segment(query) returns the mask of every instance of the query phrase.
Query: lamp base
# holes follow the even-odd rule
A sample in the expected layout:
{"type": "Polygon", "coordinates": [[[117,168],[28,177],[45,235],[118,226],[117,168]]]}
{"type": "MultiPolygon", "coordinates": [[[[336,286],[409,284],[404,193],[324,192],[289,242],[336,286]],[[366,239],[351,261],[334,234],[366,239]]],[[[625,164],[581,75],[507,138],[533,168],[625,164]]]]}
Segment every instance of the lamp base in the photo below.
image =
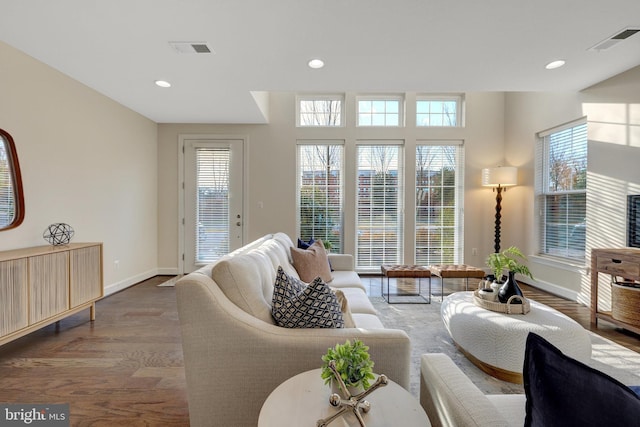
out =
{"type": "Polygon", "coordinates": [[[501,210],[502,192],[503,188],[499,185],[495,188],[496,194],[496,206],[495,221],[494,244],[494,249],[495,253],[500,253],[501,217],[501,210]]]}

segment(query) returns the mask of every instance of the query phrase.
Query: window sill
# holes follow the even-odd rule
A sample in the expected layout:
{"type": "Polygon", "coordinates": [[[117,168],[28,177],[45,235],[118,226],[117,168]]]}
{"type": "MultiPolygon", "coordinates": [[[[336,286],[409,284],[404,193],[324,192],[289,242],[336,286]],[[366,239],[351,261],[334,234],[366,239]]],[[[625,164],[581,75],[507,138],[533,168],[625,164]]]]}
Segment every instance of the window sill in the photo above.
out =
{"type": "Polygon", "coordinates": [[[564,270],[576,273],[584,274],[588,273],[588,266],[585,264],[578,261],[574,261],[551,257],[547,256],[537,255],[532,255],[528,257],[530,261],[532,261],[538,264],[546,266],[564,270]]]}

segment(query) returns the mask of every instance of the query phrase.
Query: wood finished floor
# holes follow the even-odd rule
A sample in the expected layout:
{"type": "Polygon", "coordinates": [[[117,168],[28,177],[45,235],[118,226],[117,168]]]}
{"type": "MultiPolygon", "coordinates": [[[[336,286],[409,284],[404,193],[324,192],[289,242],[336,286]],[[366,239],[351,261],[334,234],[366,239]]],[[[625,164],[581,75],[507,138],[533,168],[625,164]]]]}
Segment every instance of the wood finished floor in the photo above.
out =
{"type": "Polygon", "coordinates": [[[159,276],[99,301],[96,308],[96,322],[90,322],[88,310],[61,321],[58,327],[52,325],[4,346],[0,347],[0,402],[13,403],[69,403],[71,426],[188,426],[188,412],[181,343],[174,287],[156,287],[170,277],[159,276]]]}
{"type": "MultiPolygon", "coordinates": [[[[90,323],[88,310],[0,347],[0,403],[70,403],[71,426],[188,426],[188,411],[181,344],[174,288],[156,286],[170,277],[158,276],[97,302],[97,319],[90,323]]],[[[523,285],[526,296],[556,308],[590,329],[588,308],[523,285]]],[[[640,353],[640,336],[621,331],[603,322],[593,331],[640,353]]],[[[380,290],[380,278],[362,278],[373,296],[380,290]]]]}

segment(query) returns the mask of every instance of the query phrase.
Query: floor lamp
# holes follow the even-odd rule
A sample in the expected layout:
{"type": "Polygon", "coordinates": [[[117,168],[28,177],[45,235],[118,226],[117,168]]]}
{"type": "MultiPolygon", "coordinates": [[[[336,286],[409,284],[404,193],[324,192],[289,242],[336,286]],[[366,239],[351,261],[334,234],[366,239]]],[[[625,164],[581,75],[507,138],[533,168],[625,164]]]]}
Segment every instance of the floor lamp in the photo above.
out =
{"type": "Polygon", "coordinates": [[[494,168],[486,168],[482,170],[482,185],[492,187],[496,194],[495,232],[494,247],[495,253],[500,252],[500,239],[501,217],[501,212],[502,190],[506,191],[506,187],[515,186],[517,183],[517,167],[496,167],[494,168]]]}

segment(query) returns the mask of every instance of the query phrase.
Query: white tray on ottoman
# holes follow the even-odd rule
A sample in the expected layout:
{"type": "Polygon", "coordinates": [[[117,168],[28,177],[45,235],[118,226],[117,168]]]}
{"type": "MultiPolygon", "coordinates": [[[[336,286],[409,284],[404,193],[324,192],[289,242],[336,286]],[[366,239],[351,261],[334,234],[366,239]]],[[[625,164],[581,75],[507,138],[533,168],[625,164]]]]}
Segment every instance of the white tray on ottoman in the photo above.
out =
{"type": "Polygon", "coordinates": [[[591,342],[588,332],[580,325],[572,319],[550,307],[529,299],[530,313],[514,315],[487,310],[474,303],[473,292],[456,292],[445,298],[441,307],[441,315],[446,328],[455,343],[470,361],[487,373],[499,379],[515,383],[522,383],[522,371],[526,338],[529,332],[534,332],[551,342],[567,355],[585,363],[589,361],[591,356],[591,342]]]}

